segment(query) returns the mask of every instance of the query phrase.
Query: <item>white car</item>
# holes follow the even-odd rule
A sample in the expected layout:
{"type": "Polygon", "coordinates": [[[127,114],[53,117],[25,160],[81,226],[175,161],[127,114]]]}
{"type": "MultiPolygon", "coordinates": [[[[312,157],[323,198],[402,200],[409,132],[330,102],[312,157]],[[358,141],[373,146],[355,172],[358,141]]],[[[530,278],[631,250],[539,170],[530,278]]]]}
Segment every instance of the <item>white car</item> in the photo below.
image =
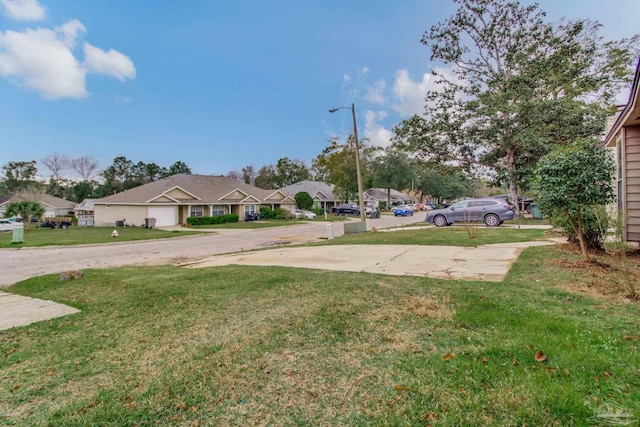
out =
{"type": "Polygon", "coordinates": [[[313,212],[306,210],[301,210],[300,209],[292,211],[292,213],[295,217],[296,218],[312,219],[316,219],[316,214],[313,212]]]}
{"type": "Polygon", "coordinates": [[[3,218],[1,219],[0,220],[0,232],[7,231],[13,231],[16,225],[16,223],[9,220],[10,219],[3,218]]]}

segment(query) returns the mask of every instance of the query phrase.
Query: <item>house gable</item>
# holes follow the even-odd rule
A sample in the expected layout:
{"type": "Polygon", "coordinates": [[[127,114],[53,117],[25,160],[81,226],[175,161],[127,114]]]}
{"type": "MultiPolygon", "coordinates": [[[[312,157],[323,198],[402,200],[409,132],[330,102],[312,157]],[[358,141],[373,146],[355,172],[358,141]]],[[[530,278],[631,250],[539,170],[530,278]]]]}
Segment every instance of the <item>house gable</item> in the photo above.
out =
{"type": "Polygon", "coordinates": [[[244,199],[241,200],[241,203],[250,204],[259,204],[260,202],[258,199],[253,196],[249,196],[244,199]]]}
{"type": "Polygon", "coordinates": [[[179,201],[175,199],[163,194],[156,197],[147,201],[149,203],[165,203],[169,202],[172,203],[176,203],[179,201]]]}
{"type": "Polygon", "coordinates": [[[238,201],[240,201],[244,199],[250,195],[237,188],[236,189],[226,194],[219,198],[219,200],[238,201]]]}
{"type": "Polygon", "coordinates": [[[316,200],[326,200],[329,198],[321,191],[317,191],[313,197],[316,200]]]}
{"type": "Polygon", "coordinates": [[[285,199],[289,197],[279,190],[277,190],[265,197],[265,201],[274,203],[278,203],[285,199]]]}

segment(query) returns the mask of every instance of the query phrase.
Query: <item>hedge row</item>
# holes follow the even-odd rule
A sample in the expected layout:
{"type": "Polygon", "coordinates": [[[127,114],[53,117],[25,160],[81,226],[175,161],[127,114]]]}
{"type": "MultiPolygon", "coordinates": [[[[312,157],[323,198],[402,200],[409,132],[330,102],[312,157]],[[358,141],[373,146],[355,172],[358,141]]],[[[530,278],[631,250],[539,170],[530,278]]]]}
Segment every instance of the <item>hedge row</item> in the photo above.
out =
{"type": "Polygon", "coordinates": [[[187,223],[190,225],[204,225],[219,224],[235,222],[239,222],[239,216],[236,214],[225,214],[223,215],[195,217],[192,216],[187,218],[187,223]]]}

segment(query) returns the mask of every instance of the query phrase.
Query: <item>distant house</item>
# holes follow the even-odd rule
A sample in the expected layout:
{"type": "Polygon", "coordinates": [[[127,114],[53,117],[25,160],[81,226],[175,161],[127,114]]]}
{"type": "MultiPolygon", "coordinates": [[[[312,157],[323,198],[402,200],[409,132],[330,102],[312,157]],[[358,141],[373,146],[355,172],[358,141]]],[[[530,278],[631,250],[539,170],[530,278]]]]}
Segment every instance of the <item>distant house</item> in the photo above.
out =
{"type": "Polygon", "coordinates": [[[258,213],[261,206],[267,206],[273,209],[280,207],[289,210],[295,209],[295,199],[277,190],[264,190],[229,177],[183,174],[178,174],[112,195],[94,201],[94,222],[96,226],[107,226],[122,221],[128,225],[141,225],[145,223],[145,218],[154,218],[157,227],[185,224],[187,217],[194,216],[198,217],[228,214],[237,214],[242,222],[247,214],[258,213]]]}
{"type": "Polygon", "coordinates": [[[314,181],[306,180],[280,188],[280,191],[288,196],[294,198],[297,193],[302,192],[308,193],[312,198],[316,206],[330,212],[332,207],[340,205],[342,201],[334,192],[336,187],[332,184],[328,184],[320,181],[314,181]]]}
{"type": "Polygon", "coordinates": [[[7,205],[12,202],[21,201],[32,201],[39,202],[44,207],[45,211],[43,217],[65,216],[72,215],[76,203],[57,197],[46,194],[17,194],[10,197],[3,198],[0,202],[0,217],[3,217],[6,210],[7,205]]]}
{"type": "MultiPolygon", "coordinates": [[[[372,188],[364,191],[364,197],[365,205],[370,206],[374,208],[378,208],[381,201],[382,202],[387,203],[387,189],[381,188],[372,188]]],[[[412,202],[413,197],[409,195],[394,189],[390,189],[390,197],[392,205],[397,204],[403,204],[412,202]]]]}
{"type": "Polygon", "coordinates": [[[625,220],[624,240],[628,242],[640,243],[640,62],[639,60],[636,70],[628,103],[619,113],[607,132],[604,142],[607,147],[614,148],[616,153],[616,181],[618,209],[624,216],[625,220]]]}
{"type": "Polygon", "coordinates": [[[74,212],[77,219],[77,226],[94,226],[94,210],[95,208],[94,203],[96,199],[84,199],[82,203],[77,204],[74,209],[74,212]]]}

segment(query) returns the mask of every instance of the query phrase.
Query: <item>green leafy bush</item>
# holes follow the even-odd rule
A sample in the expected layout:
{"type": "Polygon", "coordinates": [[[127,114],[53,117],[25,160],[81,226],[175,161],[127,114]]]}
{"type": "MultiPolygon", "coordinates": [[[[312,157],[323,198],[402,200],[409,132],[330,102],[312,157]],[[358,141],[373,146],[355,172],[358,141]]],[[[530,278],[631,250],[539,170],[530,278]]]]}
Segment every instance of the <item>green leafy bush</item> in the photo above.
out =
{"type": "Polygon", "coordinates": [[[260,209],[260,217],[263,219],[275,219],[275,211],[270,208],[271,207],[265,206],[261,206],[260,209]]]}
{"type": "Polygon", "coordinates": [[[314,203],[313,199],[309,194],[309,193],[302,191],[304,192],[298,192],[294,197],[298,209],[304,209],[309,210],[313,208],[313,203],[314,203]]]}
{"type": "Polygon", "coordinates": [[[261,219],[288,219],[292,217],[291,213],[285,209],[281,208],[277,208],[274,210],[266,206],[260,206],[260,215],[261,219]]]}
{"type": "Polygon", "coordinates": [[[281,208],[277,208],[273,211],[275,215],[275,219],[286,219],[290,217],[291,215],[291,213],[285,209],[281,208]]]}
{"type": "MultiPolygon", "coordinates": [[[[586,207],[582,209],[583,235],[588,250],[599,250],[603,248],[607,230],[609,226],[609,218],[603,205],[594,207],[586,207]]],[[[574,244],[579,244],[579,240],[572,226],[568,216],[563,213],[557,213],[549,218],[550,223],[555,227],[559,227],[564,229],[569,241],[574,244]]]]}
{"type": "Polygon", "coordinates": [[[227,223],[238,222],[240,217],[236,214],[225,214],[223,215],[210,216],[196,217],[192,216],[187,218],[187,224],[192,225],[210,225],[227,223]]]}

